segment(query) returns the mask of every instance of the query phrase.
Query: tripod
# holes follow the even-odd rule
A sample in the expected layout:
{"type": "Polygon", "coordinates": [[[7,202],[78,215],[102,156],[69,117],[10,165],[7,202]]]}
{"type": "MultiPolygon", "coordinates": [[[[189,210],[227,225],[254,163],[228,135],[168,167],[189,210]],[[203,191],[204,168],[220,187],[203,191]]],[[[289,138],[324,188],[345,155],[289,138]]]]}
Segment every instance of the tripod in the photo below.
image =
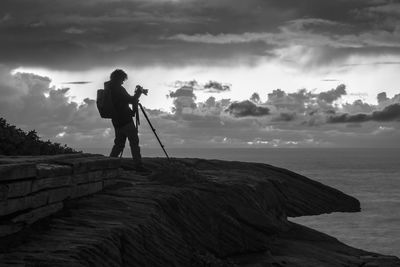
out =
{"type": "MultiPolygon", "coordinates": [[[[170,158],[167,153],[164,146],[158,136],[155,129],[151,123],[142,105],[140,104],[142,103],[138,103],[138,105],[140,108],[148,123],[153,132],[157,139],[168,160],[170,161],[170,158]]],[[[138,116],[138,114],[136,115],[138,116]]],[[[136,118],[138,119],[138,117],[136,118]]]]}
{"type": "MultiPolygon", "coordinates": [[[[141,103],[138,103],[138,105],[140,108],[148,123],[153,132],[157,139],[160,145],[168,160],[169,162],[170,160],[170,158],[167,152],[166,151],[164,146],[158,136],[155,129],[151,123],[141,103]]],[[[139,114],[136,110],[136,125],[137,129],[140,123],[139,118],[139,114]]],[[[122,159],[123,151],[122,149],[120,156],[122,159]]]]}

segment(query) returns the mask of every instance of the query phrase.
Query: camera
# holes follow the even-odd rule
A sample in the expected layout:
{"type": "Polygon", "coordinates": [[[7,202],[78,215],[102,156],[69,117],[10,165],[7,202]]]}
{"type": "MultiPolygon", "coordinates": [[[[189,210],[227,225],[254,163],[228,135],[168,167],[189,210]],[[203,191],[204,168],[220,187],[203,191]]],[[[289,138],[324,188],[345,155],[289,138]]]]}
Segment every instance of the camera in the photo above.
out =
{"type": "Polygon", "coordinates": [[[138,85],[137,85],[135,90],[135,94],[137,92],[141,92],[143,94],[147,96],[148,94],[149,89],[144,89],[142,86],[138,85]]]}

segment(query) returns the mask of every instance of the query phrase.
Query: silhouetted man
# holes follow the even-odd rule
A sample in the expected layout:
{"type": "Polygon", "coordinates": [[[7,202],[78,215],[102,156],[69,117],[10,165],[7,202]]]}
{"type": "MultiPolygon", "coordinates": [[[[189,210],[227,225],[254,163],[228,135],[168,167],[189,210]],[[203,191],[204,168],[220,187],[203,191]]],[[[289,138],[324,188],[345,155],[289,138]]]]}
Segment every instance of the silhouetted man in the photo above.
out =
{"type": "Polygon", "coordinates": [[[126,138],[128,138],[134,163],[135,169],[139,171],[147,171],[142,165],[141,157],[137,126],[136,128],[132,117],[137,113],[138,101],[143,91],[137,89],[132,97],[122,85],[128,77],[126,73],[122,70],[118,69],[111,73],[110,80],[104,83],[105,89],[110,89],[112,101],[115,111],[112,117],[112,121],[115,131],[114,145],[110,154],[110,157],[118,157],[122,152],[126,142],[126,138]],[[128,106],[132,103],[133,110],[128,106]]]}

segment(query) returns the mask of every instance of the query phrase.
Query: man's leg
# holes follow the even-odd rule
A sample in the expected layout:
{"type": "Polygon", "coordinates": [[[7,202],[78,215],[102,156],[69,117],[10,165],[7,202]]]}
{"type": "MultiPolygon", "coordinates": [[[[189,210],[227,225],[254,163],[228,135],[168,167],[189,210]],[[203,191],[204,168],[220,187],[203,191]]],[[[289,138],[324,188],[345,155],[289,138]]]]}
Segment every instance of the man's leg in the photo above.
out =
{"type": "Polygon", "coordinates": [[[136,165],[141,165],[141,156],[139,142],[138,132],[133,122],[130,123],[124,126],[124,132],[128,138],[130,145],[132,157],[136,165]]]}
{"type": "Polygon", "coordinates": [[[115,132],[115,134],[114,145],[110,154],[110,157],[119,157],[124,148],[126,140],[126,136],[127,137],[122,128],[124,128],[122,127],[120,128],[114,128],[115,132]]]}

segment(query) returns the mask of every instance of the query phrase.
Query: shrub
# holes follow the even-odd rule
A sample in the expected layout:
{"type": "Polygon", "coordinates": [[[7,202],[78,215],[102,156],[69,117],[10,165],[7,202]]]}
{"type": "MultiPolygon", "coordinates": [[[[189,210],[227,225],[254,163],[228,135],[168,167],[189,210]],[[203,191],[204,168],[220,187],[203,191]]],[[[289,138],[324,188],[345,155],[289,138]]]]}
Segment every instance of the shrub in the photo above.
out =
{"type": "Polygon", "coordinates": [[[26,132],[20,129],[15,126],[8,124],[4,118],[0,118],[0,155],[47,155],[64,154],[79,153],[68,146],[57,143],[53,143],[49,141],[41,141],[35,130],[30,131],[26,132]]]}

